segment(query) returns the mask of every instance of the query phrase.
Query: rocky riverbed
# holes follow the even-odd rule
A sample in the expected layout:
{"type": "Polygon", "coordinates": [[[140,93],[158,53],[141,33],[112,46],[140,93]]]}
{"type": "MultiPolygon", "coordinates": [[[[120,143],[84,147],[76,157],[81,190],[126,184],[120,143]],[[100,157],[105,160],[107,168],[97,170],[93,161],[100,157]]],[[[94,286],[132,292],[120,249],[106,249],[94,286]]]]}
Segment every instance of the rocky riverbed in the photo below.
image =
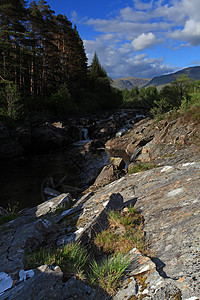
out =
{"type": "MultiPolygon", "coordinates": [[[[109,156],[105,151],[105,142],[110,138],[115,136],[119,130],[119,136],[124,129],[132,128],[134,123],[141,118],[135,110],[122,110],[114,112],[105,112],[98,115],[92,115],[79,118],[72,118],[61,121],[51,120],[43,115],[34,115],[28,119],[22,125],[15,128],[2,117],[0,120],[0,165],[1,169],[0,180],[0,206],[7,208],[9,203],[11,207],[17,205],[18,209],[22,209],[26,207],[32,207],[40,203],[44,200],[43,189],[45,185],[50,177],[58,181],[65,177],[63,184],[81,189],[86,188],[93,183],[104,165],[108,164],[109,160],[109,156]]],[[[62,193],[68,191],[64,188],[58,187],[62,193]]]]}
{"type": "Polygon", "coordinates": [[[169,299],[198,300],[200,296],[200,278],[199,274],[200,264],[200,171],[199,138],[199,125],[184,122],[180,119],[166,120],[159,122],[148,119],[141,121],[130,131],[107,142],[106,147],[110,150],[115,149],[126,152],[132,162],[152,163],[153,169],[124,176],[111,182],[110,172],[101,171],[108,175],[108,182],[104,182],[106,176],[101,176],[98,182],[77,199],[73,199],[69,194],[63,194],[29,210],[21,211],[19,218],[0,226],[0,254],[1,258],[0,275],[1,299],[135,299],[169,299]],[[124,207],[131,203],[144,216],[144,231],[149,244],[149,254],[145,257],[134,247],[130,252],[132,260],[124,275],[121,285],[115,295],[111,297],[101,293],[97,288],[91,287],[74,277],[63,283],[63,273],[59,267],[43,266],[33,270],[24,271],[23,257],[26,251],[33,251],[43,246],[51,246],[58,247],[71,241],[78,241],[85,245],[90,244],[96,233],[107,227],[107,210],[112,209],[118,209],[124,207]],[[52,214],[58,206],[64,206],[69,204],[71,201],[71,208],[56,214],[52,214]],[[71,226],[67,225],[73,219],[71,226]]]}

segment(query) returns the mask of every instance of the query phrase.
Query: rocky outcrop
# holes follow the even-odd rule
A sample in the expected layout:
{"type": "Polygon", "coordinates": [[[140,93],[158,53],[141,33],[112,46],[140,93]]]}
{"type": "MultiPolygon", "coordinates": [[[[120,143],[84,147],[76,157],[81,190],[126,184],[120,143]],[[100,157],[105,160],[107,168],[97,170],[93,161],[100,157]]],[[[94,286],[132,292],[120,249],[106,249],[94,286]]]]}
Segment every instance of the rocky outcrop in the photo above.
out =
{"type": "Polygon", "coordinates": [[[0,117],[0,157],[14,157],[30,153],[46,153],[55,149],[62,149],[71,144],[80,140],[87,140],[85,133],[89,133],[89,138],[96,141],[91,143],[90,148],[91,152],[104,147],[104,142],[110,138],[115,136],[116,132],[124,126],[124,130],[132,127],[133,123],[137,120],[136,115],[136,111],[132,110],[123,110],[114,112],[104,113],[95,116],[76,119],[67,119],[64,121],[51,121],[43,114],[36,114],[30,117],[20,126],[14,129],[9,124],[8,120],[0,117]]]}
{"type": "MultiPolygon", "coordinates": [[[[126,176],[115,181],[93,193],[89,193],[81,197],[71,208],[61,213],[51,214],[67,195],[61,195],[33,209],[22,211],[19,218],[0,227],[1,241],[1,259],[0,272],[8,274],[13,280],[17,280],[13,288],[3,294],[2,299],[13,299],[16,290],[16,296],[21,286],[20,297],[29,285],[34,294],[32,282],[38,282],[44,275],[44,281],[50,276],[55,277],[55,284],[51,283],[51,293],[48,294],[48,285],[43,284],[44,295],[48,295],[49,299],[56,299],[52,297],[60,290],[64,295],[69,291],[68,286],[72,284],[71,289],[79,284],[76,280],[68,282],[65,285],[61,284],[62,276],[58,268],[58,273],[45,267],[40,271],[34,270],[34,276],[23,283],[23,287],[19,284],[19,271],[23,269],[23,254],[26,249],[31,251],[45,244],[52,244],[62,245],[71,241],[79,241],[87,245],[96,233],[107,226],[106,209],[115,209],[131,203],[140,211],[144,218],[144,230],[149,243],[149,257],[145,257],[136,249],[131,250],[132,262],[125,275],[120,288],[114,299],[120,299],[133,297],[147,299],[198,299],[200,292],[199,286],[200,281],[199,272],[200,259],[199,255],[200,247],[200,208],[199,204],[200,162],[191,162],[170,166],[163,166],[147,171],[126,176]],[[69,227],[69,220],[73,221],[69,227]]],[[[87,299],[93,299],[94,291],[80,284],[80,289],[84,299],[86,291],[90,294],[87,299]]]]}
{"type": "MultiPolygon", "coordinates": [[[[17,285],[10,291],[6,293],[7,299],[17,300],[36,299],[40,300],[43,299],[49,299],[53,300],[60,299],[71,299],[76,298],[86,300],[91,300],[95,299],[96,293],[93,289],[74,277],[71,278],[67,283],[63,283],[63,274],[60,268],[51,266],[43,265],[34,270],[34,276],[27,280],[25,280],[17,285]]],[[[4,294],[1,299],[6,299],[4,294]]]]}
{"type": "Polygon", "coordinates": [[[198,147],[200,140],[199,138],[200,134],[200,127],[199,125],[180,118],[173,120],[168,119],[158,122],[147,118],[134,125],[134,129],[119,137],[114,138],[105,143],[106,150],[123,151],[129,155],[129,160],[135,162],[149,162],[151,161],[155,163],[166,164],[166,163],[171,164],[193,160],[194,156],[198,158],[198,147]]]}
{"type": "Polygon", "coordinates": [[[91,241],[95,234],[105,228],[107,221],[106,210],[120,208],[123,204],[123,199],[121,195],[112,193],[100,199],[93,199],[90,204],[90,200],[93,194],[88,194],[75,203],[73,207],[60,213],[53,213],[57,208],[64,207],[72,201],[70,194],[64,194],[43,203],[32,209],[21,211],[18,218],[0,227],[0,254],[1,258],[0,273],[0,294],[5,291],[0,299],[47,299],[56,299],[57,295],[62,292],[61,300],[68,296],[81,295],[85,299],[92,299],[96,293],[89,287],[77,280],[72,278],[64,285],[62,280],[63,276],[60,268],[41,267],[35,270],[29,270],[27,276],[23,264],[24,253],[34,251],[42,246],[47,245],[56,247],[73,241],[78,241],[85,244],[91,241]],[[70,226],[66,227],[66,218],[71,218],[75,219],[70,226]],[[27,284],[24,282],[31,272],[31,278],[27,280],[27,284]],[[22,273],[24,279],[21,280],[22,273]],[[92,298],[87,298],[90,294],[92,298]]]}

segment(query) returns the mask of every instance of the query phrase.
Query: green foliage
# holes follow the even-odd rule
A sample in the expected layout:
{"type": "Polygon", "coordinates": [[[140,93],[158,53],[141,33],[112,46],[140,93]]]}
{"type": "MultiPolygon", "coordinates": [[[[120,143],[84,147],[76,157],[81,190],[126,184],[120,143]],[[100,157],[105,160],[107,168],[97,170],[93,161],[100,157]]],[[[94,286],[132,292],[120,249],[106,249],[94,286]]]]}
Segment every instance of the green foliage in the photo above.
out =
{"type": "Polygon", "coordinates": [[[181,104],[181,100],[182,102],[183,97],[187,98],[189,94],[189,90],[191,82],[191,80],[188,76],[187,74],[183,74],[179,76],[176,76],[175,81],[173,81],[171,85],[172,89],[174,87],[175,92],[176,90],[176,102],[178,108],[181,104]]]}
{"type": "Polygon", "coordinates": [[[108,76],[106,72],[101,65],[97,56],[96,51],[91,65],[89,68],[89,77],[88,81],[89,85],[88,88],[89,88],[87,92],[84,92],[84,106],[86,107],[90,107],[90,111],[94,110],[96,108],[102,110],[107,109],[111,109],[116,108],[120,106],[122,101],[122,95],[120,91],[116,89],[111,87],[111,80],[108,76]],[[91,96],[87,98],[86,99],[86,94],[90,94],[91,96]],[[92,101],[94,103],[91,103],[91,99],[92,101]]]}
{"type": "Polygon", "coordinates": [[[175,81],[170,84],[163,87],[159,94],[159,99],[155,101],[154,102],[154,106],[150,111],[153,116],[158,120],[160,120],[164,118],[164,114],[169,111],[174,110],[176,110],[180,108],[185,111],[189,109],[194,105],[197,105],[194,103],[198,103],[198,97],[199,93],[200,83],[199,81],[193,81],[185,74],[182,75],[177,77],[175,81]]]}
{"type": "Polygon", "coordinates": [[[100,285],[102,289],[103,289],[112,296],[115,293],[117,288],[119,287],[120,281],[126,268],[127,268],[130,262],[129,259],[125,259],[122,255],[115,255],[117,256],[112,256],[103,260],[101,264],[99,264],[95,261],[93,261],[90,265],[91,271],[89,275],[91,283],[96,285],[100,285]]]}
{"type": "Polygon", "coordinates": [[[17,207],[18,203],[12,207],[11,206],[9,202],[8,204],[8,209],[7,207],[6,212],[7,214],[1,217],[0,220],[0,225],[4,224],[5,223],[9,222],[17,218],[18,218],[17,207]]]}
{"type": "Polygon", "coordinates": [[[36,3],[35,1],[31,2],[28,8],[26,8],[26,1],[22,0],[18,1],[7,0],[0,4],[0,15],[1,19],[0,28],[0,53],[2,58],[0,62],[0,74],[6,80],[13,81],[22,93],[24,97],[31,96],[39,96],[42,100],[47,96],[49,97],[59,86],[65,82],[69,85],[70,91],[80,89],[85,83],[87,76],[87,59],[83,44],[76,27],[72,28],[72,23],[63,15],[56,16],[55,13],[45,1],[41,0],[36,3]]]}
{"type": "Polygon", "coordinates": [[[16,213],[11,212],[11,213],[5,215],[0,218],[0,225],[4,224],[5,223],[9,222],[17,218],[18,218],[19,215],[16,213]]]}
{"type": "Polygon", "coordinates": [[[103,248],[104,252],[109,253],[113,253],[115,249],[114,250],[114,245],[116,245],[118,243],[119,239],[118,235],[114,233],[109,230],[105,230],[100,233],[102,234],[98,234],[95,239],[95,244],[97,245],[99,249],[103,248]]]}
{"type": "Polygon", "coordinates": [[[92,63],[89,69],[89,74],[92,79],[107,78],[108,78],[107,74],[103,67],[102,67],[100,63],[97,55],[95,51],[95,53],[92,61],[92,63]]]}
{"type": "Polygon", "coordinates": [[[155,119],[160,120],[162,119],[164,114],[168,111],[169,111],[171,107],[169,103],[165,98],[161,98],[160,100],[154,101],[154,105],[155,105],[150,111],[150,112],[153,116],[155,119]]]}
{"type": "Polygon", "coordinates": [[[146,254],[147,248],[147,244],[144,235],[143,228],[143,224],[144,220],[140,213],[131,205],[122,211],[117,211],[109,210],[108,213],[109,228],[103,231],[97,235],[94,241],[97,247],[101,250],[108,254],[113,254],[105,259],[99,264],[95,261],[91,263],[90,281],[94,284],[98,284],[111,295],[115,292],[119,284],[121,278],[123,274],[129,263],[129,259],[124,260],[124,254],[127,254],[133,247],[137,247],[141,251],[146,254]]]}
{"type": "Polygon", "coordinates": [[[138,164],[131,166],[131,167],[128,171],[129,176],[131,174],[140,172],[149,170],[156,167],[154,164],[148,163],[138,163],[138,164]]]}
{"type": "Polygon", "coordinates": [[[156,88],[157,87],[150,86],[150,87],[138,89],[138,87],[135,87],[130,90],[126,89],[122,91],[123,102],[123,106],[129,108],[142,108],[148,110],[153,106],[153,102],[157,100],[158,98],[158,92],[156,88]]]}
{"type": "Polygon", "coordinates": [[[101,65],[95,52],[92,63],[88,70],[86,53],[84,49],[83,42],[80,37],[76,26],[72,27],[72,24],[65,15],[55,15],[55,13],[45,1],[32,1],[26,9],[26,1],[9,1],[3,1],[0,5],[0,54],[2,58],[0,61],[0,78],[4,81],[13,83],[7,86],[5,90],[1,89],[1,98],[6,98],[0,101],[0,113],[12,118],[17,118],[19,114],[18,105],[20,94],[22,95],[23,108],[20,112],[24,113],[24,119],[28,115],[35,111],[46,111],[52,113],[63,114],[92,111],[103,109],[110,109],[118,107],[121,103],[121,95],[115,90],[111,88],[110,81],[104,69],[101,65]]]}
{"type": "Polygon", "coordinates": [[[20,109],[20,103],[19,105],[20,99],[20,94],[16,85],[11,82],[6,82],[8,81],[1,83],[0,98],[0,105],[2,114],[14,119],[16,119],[19,117],[20,109]]]}
{"type": "Polygon", "coordinates": [[[79,276],[80,273],[82,277],[83,275],[89,262],[89,256],[87,253],[86,249],[82,247],[77,243],[72,243],[68,244],[64,247],[60,249],[40,249],[39,251],[26,254],[24,258],[24,264],[27,269],[31,268],[35,268],[43,264],[56,266],[59,265],[63,271],[66,270],[70,273],[79,276]]]}
{"type": "Polygon", "coordinates": [[[66,83],[65,83],[61,85],[56,93],[52,94],[49,100],[47,100],[47,104],[54,110],[54,112],[66,114],[72,111],[75,111],[76,109],[76,105],[73,103],[72,98],[66,83]]]}
{"type": "Polygon", "coordinates": [[[132,213],[130,214],[134,213],[132,214],[138,214],[138,210],[137,212],[136,208],[134,208],[130,203],[130,206],[128,206],[128,213],[132,213]]]}
{"type": "Polygon", "coordinates": [[[138,247],[143,253],[146,248],[146,244],[143,231],[142,231],[144,219],[135,208],[131,205],[122,211],[108,211],[109,229],[97,235],[94,241],[99,248],[103,247],[103,251],[112,255],[104,257],[102,260],[97,262],[91,255],[87,253],[86,249],[77,243],[71,243],[59,249],[40,249],[39,251],[26,254],[24,258],[24,264],[26,269],[35,268],[43,264],[56,266],[59,265],[64,273],[64,278],[67,279],[74,275],[83,280],[87,280],[90,285],[98,285],[108,293],[108,294],[113,295],[116,291],[120,283],[122,277],[130,262],[129,256],[124,257],[125,254],[134,247],[138,247]],[[117,227],[124,228],[122,233],[113,232],[117,227]]]}
{"type": "Polygon", "coordinates": [[[94,241],[95,245],[100,249],[109,254],[112,253],[120,253],[125,254],[129,252],[133,247],[136,247],[145,254],[147,247],[142,228],[143,228],[143,218],[136,209],[131,206],[124,211],[114,211],[112,210],[108,212],[109,229],[103,231],[97,235],[94,241]],[[115,231],[118,227],[119,231],[115,231]]]}

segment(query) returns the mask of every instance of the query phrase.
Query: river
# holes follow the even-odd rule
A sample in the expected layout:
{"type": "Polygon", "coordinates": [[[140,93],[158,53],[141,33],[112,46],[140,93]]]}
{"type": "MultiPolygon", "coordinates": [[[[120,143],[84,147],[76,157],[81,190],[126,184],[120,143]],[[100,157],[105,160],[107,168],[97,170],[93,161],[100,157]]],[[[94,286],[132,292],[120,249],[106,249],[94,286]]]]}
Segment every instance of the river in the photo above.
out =
{"type": "Polygon", "coordinates": [[[51,177],[54,179],[59,180],[65,176],[64,183],[70,186],[82,188],[88,188],[88,182],[98,175],[99,170],[106,164],[109,162],[109,155],[104,151],[97,154],[91,154],[87,160],[82,159],[81,161],[76,163],[72,159],[72,153],[78,149],[76,145],[76,147],[57,152],[53,152],[45,155],[36,155],[27,157],[2,160],[0,162],[1,167],[0,178],[0,207],[8,208],[9,204],[13,208],[17,203],[17,209],[22,209],[28,207],[32,207],[44,201],[44,197],[43,190],[47,182],[47,179],[51,177]]]}
{"type": "MultiPolygon", "coordinates": [[[[49,186],[48,182],[56,179],[58,182],[64,178],[64,186],[70,186],[78,188],[85,189],[96,180],[95,179],[103,167],[109,163],[110,156],[120,156],[124,158],[127,163],[128,157],[123,157],[123,153],[108,153],[105,151],[98,151],[95,153],[87,153],[83,155],[83,143],[78,143],[77,145],[44,155],[33,155],[19,158],[1,159],[0,162],[0,206],[8,209],[9,207],[13,208],[16,204],[18,210],[37,205],[47,199],[46,194],[44,198],[44,187],[49,186]]],[[[116,136],[120,136],[125,129],[132,128],[132,119],[145,116],[137,115],[136,112],[131,110],[131,114],[130,119],[125,118],[123,122],[127,125],[120,130],[116,134],[116,136]]],[[[81,137],[87,139],[87,133],[83,127],[81,130],[81,137]]],[[[120,122],[126,114],[123,112],[120,116],[120,122]]],[[[59,191],[61,192],[67,192],[66,188],[59,191]]]]}

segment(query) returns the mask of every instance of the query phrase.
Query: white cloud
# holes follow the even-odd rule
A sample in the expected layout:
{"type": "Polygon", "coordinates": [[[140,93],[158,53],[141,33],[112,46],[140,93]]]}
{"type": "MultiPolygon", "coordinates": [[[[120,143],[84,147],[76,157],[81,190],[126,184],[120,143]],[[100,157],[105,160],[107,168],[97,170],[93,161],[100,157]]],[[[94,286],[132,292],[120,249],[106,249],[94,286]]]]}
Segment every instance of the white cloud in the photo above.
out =
{"type": "Polygon", "coordinates": [[[134,7],[139,10],[148,10],[152,8],[153,4],[153,0],[152,0],[148,3],[141,2],[140,0],[134,0],[133,3],[134,3],[134,7]]]}
{"type": "Polygon", "coordinates": [[[163,6],[165,7],[159,6],[155,11],[155,13],[160,15],[169,21],[173,21],[173,26],[170,31],[169,37],[187,42],[192,45],[196,46],[200,44],[200,21],[199,17],[200,5],[200,0],[177,0],[173,2],[173,6],[167,5],[163,6]]]}
{"type": "Polygon", "coordinates": [[[92,60],[95,51],[96,51],[100,61],[110,77],[114,79],[115,78],[131,76],[150,78],[159,75],[166,73],[173,72],[174,68],[163,63],[163,58],[150,58],[145,54],[138,54],[134,55],[130,44],[124,44],[124,46],[119,49],[116,48],[114,44],[105,45],[103,41],[97,38],[95,41],[90,40],[84,41],[84,46],[88,55],[89,63],[90,64],[92,60]]]}
{"type": "MultiPolygon", "coordinates": [[[[90,63],[95,51],[97,51],[100,61],[112,78],[126,76],[151,77],[155,75],[160,75],[174,70],[175,68],[164,64],[164,58],[160,58],[158,53],[156,58],[149,58],[144,54],[138,54],[141,50],[154,48],[159,44],[163,44],[163,47],[176,51],[182,47],[186,47],[195,46],[200,44],[200,20],[199,16],[200,6],[200,0],[152,0],[146,3],[140,0],[133,0],[133,5],[125,6],[121,10],[111,13],[112,17],[102,18],[86,18],[82,20],[82,24],[91,27],[96,33],[96,39],[92,40],[84,40],[84,46],[90,63]]],[[[73,12],[74,19],[78,19],[76,12],[73,12]]],[[[151,54],[152,57],[155,55],[151,54]]]]}
{"type": "Polygon", "coordinates": [[[151,17],[151,15],[146,13],[147,12],[140,11],[136,11],[130,7],[126,7],[126,8],[120,10],[120,15],[123,21],[130,22],[130,21],[133,22],[139,22],[144,20],[145,19],[146,21],[150,19],[151,17]]]}
{"type": "Polygon", "coordinates": [[[76,11],[74,9],[71,13],[71,18],[72,22],[76,23],[78,20],[78,15],[76,11]]]}
{"type": "Polygon", "coordinates": [[[137,38],[132,41],[132,45],[133,47],[136,51],[140,51],[147,48],[152,48],[157,44],[159,44],[165,41],[162,39],[156,39],[156,37],[152,32],[146,33],[148,34],[143,33],[137,37],[137,38]]]}
{"type": "Polygon", "coordinates": [[[175,30],[172,34],[171,32],[171,37],[189,42],[191,45],[196,46],[200,44],[200,22],[196,22],[193,20],[187,20],[185,24],[185,26],[183,30],[175,30]]]}

